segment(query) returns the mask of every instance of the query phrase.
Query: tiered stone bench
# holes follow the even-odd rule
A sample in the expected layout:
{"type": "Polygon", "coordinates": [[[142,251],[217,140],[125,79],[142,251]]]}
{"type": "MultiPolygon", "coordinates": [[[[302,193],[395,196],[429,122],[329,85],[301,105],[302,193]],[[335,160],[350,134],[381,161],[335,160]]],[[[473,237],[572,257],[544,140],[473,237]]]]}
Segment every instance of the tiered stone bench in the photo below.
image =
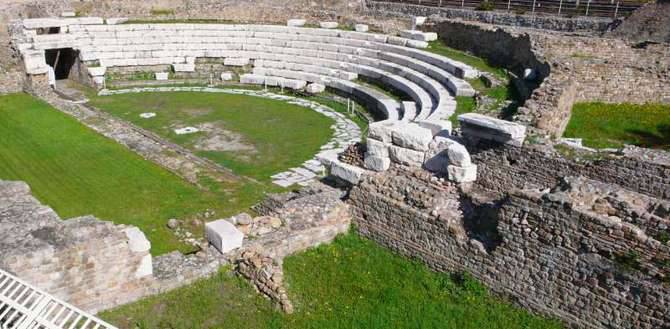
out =
{"type": "Polygon", "coordinates": [[[104,68],[125,67],[148,67],[171,64],[175,72],[192,72],[196,58],[224,58],[227,66],[253,65],[252,73],[241,75],[241,82],[246,83],[301,89],[308,83],[318,83],[351,95],[379,110],[388,120],[424,121],[443,120],[452,115],[455,109],[454,96],[474,95],[474,89],[463,79],[477,76],[479,72],[466,65],[419,49],[427,46],[426,41],[416,40],[415,36],[408,38],[325,28],[309,28],[267,25],[185,24],[137,24],[105,25],[95,18],[83,19],[24,20],[24,26],[29,42],[18,45],[24,55],[29,73],[41,74],[45,68],[39,52],[48,49],[72,48],[80,51],[80,60],[89,66],[98,68],[90,72],[95,82],[103,82],[104,68]],[[417,106],[406,116],[400,103],[378,91],[355,81],[360,76],[387,85],[408,95],[417,106]],[[41,28],[54,24],[63,27],[64,33],[39,35],[30,32],[36,25],[41,28]]]}
{"type": "MultiPolygon", "coordinates": [[[[96,84],[104,84],[104,76],[111,70],[138,68],[164,74],[169,67],[175,72],[195,72],[200,59],[223,59],[218,67],[239,67],[244,72],[238,77],[241,83],[305,90],[308,85],[323,85],[362,102],[384,119],[383,123],[403,123],[392,130],[396,135],[407,132],[404,137],[398,137],[391,142],[411,140],[415,133],[429,135],[428,142],[450,132],[448,120],[456,110],[455,96],[472,96],[476,93],[465,79],[477,77],[480,73],[465,64],[423,50],[437,35],[418,31],[404,32],[402,37],[334,29],[328,24],[327,28],[303,28],[304,20],[289,20],[287,26],[267,25],[188,24],[138,24],[104,25],[95,19],[83,20],[24,21],[25,40],[19,44],[28,74],[45,74],[44,49],[72,48],[79,51],[79,58],[96,84]],[[405,94],[410,99],[402,102],[368,85],[358,82],[359,78],[386,86],[405,94]],[[48,25],[58,21],[62,33],[38,36],[31,27],[48,25]]],[[[422,145],[420,150],[412,149],[419,146],[396,145],[391,145],[386,156],[370,156],[366,158],[367,169],[382,170],[388,167],[390,160],[406,164],[423,163],[427,145],[422,145]]],[[[338,162],[336,154],[318,154],[318,159],[337,171],[347,172],[346,179],[351,182],[358,180],[362,172],[341,169],[352,169],[338,162]]],[[[216,72],[222,76],[227,72],[216,72]]]]}

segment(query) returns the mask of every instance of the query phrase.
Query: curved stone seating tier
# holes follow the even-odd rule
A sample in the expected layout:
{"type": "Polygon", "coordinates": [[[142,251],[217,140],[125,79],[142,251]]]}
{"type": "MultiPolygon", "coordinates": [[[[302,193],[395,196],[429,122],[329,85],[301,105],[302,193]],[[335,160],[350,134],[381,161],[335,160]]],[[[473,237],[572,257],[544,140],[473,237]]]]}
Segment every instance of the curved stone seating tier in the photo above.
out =
{"type": "Polygon", "coordinates": [[[64,48],[79,49],[81,61],[98,64],[102,67],[116,67],[173,65],[175,70],[183,65],[193,66],[196,58],[213,58],[238,59],[240,63],[249,63],[254,66],[253,73],[244,75],[244,82],[291,88],[303,88],[305,82],[317,82],[351,95],[373,105],[391,120],[418,121],[433,121],[446,119],[454,113],[456,105],[453,95],[474,96],[473,88],[463,79],[478,76],[477,71],[464,64],[418,49],[427,46],[426,42],[385,35],[328,29],[302,28],[268,25],[171,24],[85,25],[65,25],[65,33],[46,35],[31,35],[32,43],[18,46],[26,53],[36,50],[64,48]],[[359,76],[374,80],[407,94],[413,101],[402,104],[381,92],[354,82],[359,76]]]}

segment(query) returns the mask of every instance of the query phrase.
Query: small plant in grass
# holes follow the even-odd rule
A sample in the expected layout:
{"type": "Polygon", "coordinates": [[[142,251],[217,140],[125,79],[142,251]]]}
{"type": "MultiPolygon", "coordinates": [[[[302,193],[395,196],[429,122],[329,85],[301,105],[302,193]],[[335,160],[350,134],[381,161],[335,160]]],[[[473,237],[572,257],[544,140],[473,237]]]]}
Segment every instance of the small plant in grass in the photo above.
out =
{"type": "Polygon", "coordinates": [[[654,235],[654,238],[658,241],[664,244],[666,244],[669,240],[670,242],[670,233],[663,231],[660,232],[654,235]]]}
{"type": "Polygon", "coordinates": [[[495,10],[495,4],[493,1],[489,0],[482,0],[476,8],[476,10],[481,11],[491,11],[495,10]]]}

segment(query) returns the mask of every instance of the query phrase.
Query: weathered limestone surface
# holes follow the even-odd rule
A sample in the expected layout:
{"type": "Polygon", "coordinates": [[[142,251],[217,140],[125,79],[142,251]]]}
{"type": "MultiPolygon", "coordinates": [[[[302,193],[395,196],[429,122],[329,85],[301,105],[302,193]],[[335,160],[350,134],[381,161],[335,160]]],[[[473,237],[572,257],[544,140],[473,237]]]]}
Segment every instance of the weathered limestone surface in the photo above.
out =
{"type": "Polygon", "coordinates": [[[221,219],[216,221],[210,222],[205,225],[205,232],[208,242],[222,253],[226,253],[241,247],[244,239],[244,234],[240,231],[232,224],[225,220],[221,219]]]}

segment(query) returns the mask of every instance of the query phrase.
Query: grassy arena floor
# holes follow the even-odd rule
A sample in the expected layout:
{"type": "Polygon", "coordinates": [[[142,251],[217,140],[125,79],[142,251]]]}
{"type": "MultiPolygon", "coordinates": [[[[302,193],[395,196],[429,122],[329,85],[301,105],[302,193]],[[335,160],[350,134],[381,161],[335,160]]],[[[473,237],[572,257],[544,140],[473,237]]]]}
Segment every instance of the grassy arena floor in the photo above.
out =
{"type": "Polygon", "coordinates": [[[670,105],[652,104],[638,105],[632,104],[578,103],[574,105],[569,123],[564,133],[564,137],[575,138],[582,138],[585,146],[597,148],[622,147],[625,143],[649,148],[670,149],[670,105]]]}
{"type": "Polygon", "coordinates": [[[309,109],[279,101],[257,97],[216,93],[173,92],[169,93],[153,93],[125,94],[109,96],[92,96],[91,105],[160,135],[224,166],[233,170],[236,174],[250,177],[267,182],[272,175],[300,165],[314,156],[333,134],[331,119],[309,109]],[[205,132],[183,135],[175,135],[174,128],[189,126],[202,127],[204,124],[215,132],[210,136],[205,132]],[[150,119],[142,119],[139,115],[144,112],[156,112],[157,116],[150,119]],[[222,140],[215,137],[227,136],[222,140]]]}
{"type": "Polygon", "coordinates": [[[31,187],[35,196],[42,202],[54,208],[62,218],[68,218],[90,214],[117,223],[132,224],[142,229],[152,243],[152,253],[160,254],[177,249],[186,250],[174,237],[165,224],[169,218],[189,218],[210,209],[216,211],[217,215],[233,214],[247,208],[262,198],[267,187],[247,182],[231,183],[215,192],[203,192],[180,178],[144,159],[113,141],[103,137],[45,103],[25,94],[0,96],[0,180],[25,180],[31,187]]]}
{"type": "Polygon", "coordinates": [[[289,294],[296,307],[295,314],[286,315],[272,309],[268,301],[257,295],[249,285],[225,270],[214,277],[180,289],[100,314],[105,319],[122,328],[290,328],[375,328],[506,329],[545,329],[562,328],[559,323],[532,315],[492,296],[480,284],[469,278],[456,279],[448,275],[431,272],[427,267],[394,254],[370,241],[360,238],[354,232],[340,237],[335,242],[286,259],[284,265],[289,294]]]}

